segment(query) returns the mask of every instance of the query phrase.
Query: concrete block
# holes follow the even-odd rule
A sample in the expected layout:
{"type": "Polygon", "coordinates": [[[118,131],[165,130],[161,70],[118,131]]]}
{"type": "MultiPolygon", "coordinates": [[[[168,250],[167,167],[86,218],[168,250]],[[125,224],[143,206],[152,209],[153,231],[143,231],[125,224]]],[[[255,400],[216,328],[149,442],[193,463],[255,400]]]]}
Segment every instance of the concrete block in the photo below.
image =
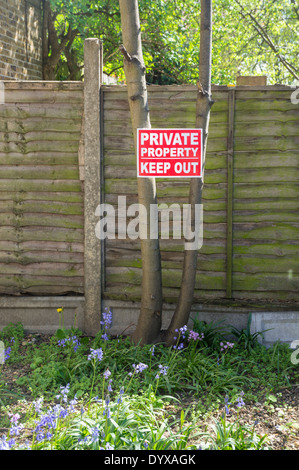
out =
{"type": "Polygon", "coordinates": [[[279,340],[282,343],[287,343],[290,345],[295,341],[299,340],[299,311],[286,311],[282,312],[256,312],[252,313],[251,333],[261,332],[265,330],[269,330],[263,334],[264,338],[260,336],[258,338],[259,342],[267,347],[269,347],[279,340]]]}
{"type": "Polygon", "coordinates": [[[27,332],[53,334],[59,327],[59,315],[56,308],[64,307],[63,315],[65,328],[69,328],[75,326],[82,330],[84,325],[84,296],[50,297],[14,297],[4,296],[0,298],[0,331],[10,323],[14,323],[21,322],[24,328],[27,332]]]}
{"type": "Polygon", "coordinates": [[[267,76],[238,76],[237,79],[237,86],[259,86],[263,86],[267,85],[267,76]]]}

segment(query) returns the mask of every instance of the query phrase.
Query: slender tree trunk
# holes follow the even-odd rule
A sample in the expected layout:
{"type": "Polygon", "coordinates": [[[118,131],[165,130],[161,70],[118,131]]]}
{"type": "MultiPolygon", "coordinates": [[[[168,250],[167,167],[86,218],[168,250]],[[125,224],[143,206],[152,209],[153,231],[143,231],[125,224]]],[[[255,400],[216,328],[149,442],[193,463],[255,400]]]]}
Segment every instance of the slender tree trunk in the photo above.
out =
{"type": "MultiPolygon", "coordinates": [[[[159,335],[161,327],[162,311],[162,296],[161,265],[159,245],[159,239],[150,240],[150,205],[157,205],[155,178],[138,178],[138,201],[146,210],[147,215],[144,219],[141,210],[139,213],[140,227],[146,226],[147,236],[141,240],[142,270],[142,290],[141,309],[136,329],[132,337],[133,341],[141,344],[152,343],[159,335]]],[[[145,69],[143,59],[138,4],[138,0],[119,0],[123,41],[122,52],[124,56],[124,67],[127,85],[130,110],[135,145],[137,149],[137,128],[151,128],[145,74],[145,69]]]]}
{"type": "MultiPolygon", "coordinates": [[[[210,110],[213,103],[211,96],[211,74],[212,28],[212,0],[201,0],[200,50],[199,71],[199,77],[196,110],[196,128],[203,128],[203,162],[205,159],[209,124],[210,110]]],[[[188,322],[193,301],[196,278],[198,250],[193,250],[185,250],[184,255],[182,279],[180,293],[178,303],[165,337],[166,346],[174,343],[175,330],[180,328],[188,322]]],[[[201,204],[203,185],[203,177],[201,178],[193,178],[190,183],[189,202],[191,209],[191,226],[193,232],[195,228],[195,204],[201,204]]]]}

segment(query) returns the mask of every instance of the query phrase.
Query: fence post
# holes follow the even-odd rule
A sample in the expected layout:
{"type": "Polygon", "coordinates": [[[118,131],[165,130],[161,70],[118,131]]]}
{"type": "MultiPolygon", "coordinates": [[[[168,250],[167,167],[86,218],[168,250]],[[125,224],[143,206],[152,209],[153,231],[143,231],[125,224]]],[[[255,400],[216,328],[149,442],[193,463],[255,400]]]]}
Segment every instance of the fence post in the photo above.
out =
{"type": "Polygon", "coordinates": [[[91,38],[85,40],[84,45],[84,281],[85,303],[84,330],[88,335],[94,335],[100,330],[101,312],[101,242],[95,235],[95,228],[98,221],[95,215],[96,208],[101,203],[101,171],[100,156],[101,148],[100,125],[100,92],[102,72],[101,68],[102,64],[102,49],[100,40],[91,38]]]}
{"type": "Polygon", "coordinates": [[[228,94],[228,131],[227,154],[227,252],[226,275],[226,298],[232,298],[232,285],[233,263],[233,168],[234,146],[234,125],[235,103],[235,89],[229,89],[228,94]]]}

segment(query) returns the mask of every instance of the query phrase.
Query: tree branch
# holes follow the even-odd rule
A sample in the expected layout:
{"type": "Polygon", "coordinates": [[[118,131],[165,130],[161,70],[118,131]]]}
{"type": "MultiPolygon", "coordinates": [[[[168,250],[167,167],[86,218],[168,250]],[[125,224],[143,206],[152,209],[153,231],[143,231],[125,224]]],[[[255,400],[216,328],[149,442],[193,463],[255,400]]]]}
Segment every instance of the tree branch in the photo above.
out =
{"type": "Polygon", "coordinates": [[[274,52],[281,62],[294,78],[299,79],[299,75],[297,74],[297,70],[292,64],[288,62],[285,58],[279,51],[265,29],[263,27],[253,15],[251,12],[246,12],[243,6],[239,0],[234,0],[239,6],[241,10],[240,11],[241,16],[245,19],[248,15],[253,23],[252,25],[254,28],[271,49],[274,52]]]}

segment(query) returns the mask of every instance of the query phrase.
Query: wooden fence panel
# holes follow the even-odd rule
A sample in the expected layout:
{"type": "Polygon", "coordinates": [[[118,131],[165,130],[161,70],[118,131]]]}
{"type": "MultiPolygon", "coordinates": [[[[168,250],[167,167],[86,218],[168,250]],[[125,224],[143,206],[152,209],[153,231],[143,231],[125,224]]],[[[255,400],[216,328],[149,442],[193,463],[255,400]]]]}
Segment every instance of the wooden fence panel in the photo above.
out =
{"type": "Polygon", "coordinates": [[[235,134],[234,181],[234,209],[233,292],[235,298],[266,298],[278,300],[299,300],[299,219],[298,215],[299,177],[299,165],[298,107],[290,102],[290,89],[269,91],[244,90],[236,91],[235,134]]]}
{"type": "Polygon", "coordinates": [[[83,293],[83,201],[82,184],[79,179],[78,162],[78,147],[81,129],[83,106],[83,83],[34,82],[5,82],[5,102],[0,109],[0,294],[27,294],[50,295],[72,293],[83,293]]]}
{"type": "MultiPolygon", "coordinates": [[[[230,98],[232,90],[225,87],[213,87],[213,98],[217,101],[212,108],[205,173],[205,184],[203,196],[204,220],[204,243],[199,253],[195,300],[228,298],[263,299],[275,300],[298,299],[298,250],[299,246],[298,219],[298,119],[298,109],[290,101],[290,87],[263,87],[257,88],[239,87],[234,88],[234,106],[230,112],[230,98]]],[[[128,205],[137,201],[136,165],[126,88],[118,87],[103,87],[104,135],[103,157],[104,161],[105,201],[116,206],[118,196],[126,194],[128,205]]],[[[106,262],[104,296],[111,299],[139,300],[142,275],[139,242],[128,240],[106,240],[105,247],[106,262]]],[[[152,127],[171,128],[194,127],[196,90],[193,86],[150,86],[148,90],[152,127]]],[[[178,296],[182,269],[183,243],[178,240],[161,240],[164,296],[166,301],[175,301],[178,296]]],[[[188,180],[157,179],[158,202],[186,204],[188,195],[188,180]]]]}

